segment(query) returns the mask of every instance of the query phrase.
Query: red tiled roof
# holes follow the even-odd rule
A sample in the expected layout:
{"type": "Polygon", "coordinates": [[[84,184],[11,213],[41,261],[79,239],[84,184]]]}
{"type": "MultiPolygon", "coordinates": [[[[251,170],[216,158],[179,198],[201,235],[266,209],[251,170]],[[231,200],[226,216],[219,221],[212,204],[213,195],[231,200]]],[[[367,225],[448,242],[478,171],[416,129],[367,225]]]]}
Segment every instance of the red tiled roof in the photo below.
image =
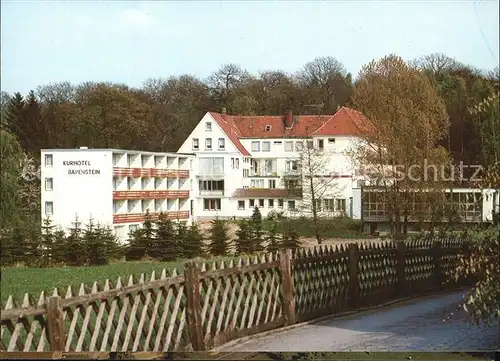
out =
{"type": "Polygon", "coordinates": [[[241,154],[245,156],[250,156],[250,153],[246,149],[241,143],[239,139],[242,136],[240,131],[234,122],[231,116],[224,115],[214,112],[210,112],[210,114],[228,137],[241,154]]]}
{"type": "Polygon", "coordinates": [[[239,151],[246,156],[250,155],[241,143],[239,138],[270,138],[293,137],[327,136],[348,135],[357,135],[370,129],[372,124],[362,113],[346,107],[342,107],[335,115],[307,115],[293,116],[293,125],[289,128],[285,127],[285,122],[286,116],[246,116],[224,115],[213,112],[209,112],[239,151]],[[266,125],[272,126],[268,131],[265,130],[266,125]]]}
{"type": "Polygon", "coordinates": [[[298,198],[301,196],[296,192],[294,192],[287,189],[276,189],[254,188],[240,188],[235,190],[232,196],[234,198],[298,198]]]}

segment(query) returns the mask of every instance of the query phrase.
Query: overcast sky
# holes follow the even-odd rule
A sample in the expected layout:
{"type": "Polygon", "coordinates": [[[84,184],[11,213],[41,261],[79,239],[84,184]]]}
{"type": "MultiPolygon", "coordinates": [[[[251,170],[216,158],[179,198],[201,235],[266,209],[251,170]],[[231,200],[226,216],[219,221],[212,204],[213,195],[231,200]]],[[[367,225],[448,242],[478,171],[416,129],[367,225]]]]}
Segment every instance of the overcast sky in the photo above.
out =
{"type": "Polygon", "coordinates": [[[139,87],[149,77],[164,77],[186,73],[195,75],[203,79],[225,63],[236,63],[254,73],[266,69],[280,69],[290,72],[296,71],[307,62],[319,56],[335,56],[356,76],[363,64],[393,52],[409,60],[429,53],[440,52],[482,69],[493,69],[499,62],[499,0],[411,1],[218,1],[163,1],[145,2],[123,1],[38,1],[1,0],[1,89],[10,92],[19,91],[24,94],[40,85],[66,80],[76,83],[84,81],[113,81],[139,87]]]}

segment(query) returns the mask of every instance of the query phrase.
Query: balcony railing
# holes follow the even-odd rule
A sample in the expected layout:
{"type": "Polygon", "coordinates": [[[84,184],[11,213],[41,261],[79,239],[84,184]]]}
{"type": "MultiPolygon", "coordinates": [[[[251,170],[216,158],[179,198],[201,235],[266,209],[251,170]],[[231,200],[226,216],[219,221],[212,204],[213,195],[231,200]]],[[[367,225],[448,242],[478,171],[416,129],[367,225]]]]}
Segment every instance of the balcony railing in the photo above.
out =
{"type": "MultiPolygon", "coordinates": [[[[113,215],[113,224],[131,223],[140,222],[144,222],[146,214],[144,213],[132,213],[130,214],[117,214],[113,215]]],[[[176,220],[179,219],[189,219],[189,211],[172,211],[163,213],[170,219],[176,220]]],[[[159,211],[155,213],[150,213],[151,220],[157,220],[160,214],[159,211]]]]}
{"type": "Polygon", "coordinates": [[[124,200],[128,199],[130,200],[153,199],[168,199],[189,198],[189,191],[179,190],[164,190],[160,191],[113,191],[113,200],[124,200]]]}
{"type": "Polygon", "coordinates": [[[254,171],[250,170],[249,175],[249,177],[279,177],[279,175],[277,171],[273,171],[269,172],[265,171],[254,171]]]}
{"type": "Polygon", "coordinates": [[[145,168],[125,168],[113,167],[113,175],[121,177],[147,177],[170,178],[180,178],[182,179],[189,178],[189,170],[171,170],[167,169],[145,168]]]}
{"type": "Polygon", "coordinates": [[[199,190],[200,196],[207,197],[220,197],[224,196],[224,191],[220,190],[199,190]]]}

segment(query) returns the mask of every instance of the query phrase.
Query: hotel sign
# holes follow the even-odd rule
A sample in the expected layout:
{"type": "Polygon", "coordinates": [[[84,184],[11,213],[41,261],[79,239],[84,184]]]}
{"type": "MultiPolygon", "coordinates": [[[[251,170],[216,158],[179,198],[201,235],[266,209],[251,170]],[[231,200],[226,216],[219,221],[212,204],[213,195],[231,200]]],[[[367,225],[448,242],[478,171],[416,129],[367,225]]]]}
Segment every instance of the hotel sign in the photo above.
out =
{"type": "Polygon", "coordinates": [[[72,168],[68,169],[68,175],[100,175],[101,171],[99,169],[95,169],[91,168],[91,162],[87,160],[79,160],[77,161],[63,161],[62,164],[63,166],[72,167],[72,168]],[[89,167],[87,168],[81,169],[81,166],[82,167],[89,167]],[[75,167],[80,167],[80,168],[74,168],[75,167]]]}

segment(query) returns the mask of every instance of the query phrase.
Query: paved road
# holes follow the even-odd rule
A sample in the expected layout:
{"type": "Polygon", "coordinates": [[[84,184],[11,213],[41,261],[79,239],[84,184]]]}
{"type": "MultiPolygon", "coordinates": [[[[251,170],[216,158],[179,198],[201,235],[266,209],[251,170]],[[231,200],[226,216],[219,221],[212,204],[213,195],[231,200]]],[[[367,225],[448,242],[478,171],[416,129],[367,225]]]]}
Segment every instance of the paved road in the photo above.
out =
{"type": "Polygon", "coordinates": [[[239,352],[248,351],[290,352],[371,351],[471,351],[499,350],[500,345],[500,326],[481,328],[470,326],[464,322],[465,311],[458,306],[464,295],[464,291],[438,296],[433,296],[402,304],[365,312],[341,318],[333,319],[256,339],[224,349],[224,351],[239,352]]]}

